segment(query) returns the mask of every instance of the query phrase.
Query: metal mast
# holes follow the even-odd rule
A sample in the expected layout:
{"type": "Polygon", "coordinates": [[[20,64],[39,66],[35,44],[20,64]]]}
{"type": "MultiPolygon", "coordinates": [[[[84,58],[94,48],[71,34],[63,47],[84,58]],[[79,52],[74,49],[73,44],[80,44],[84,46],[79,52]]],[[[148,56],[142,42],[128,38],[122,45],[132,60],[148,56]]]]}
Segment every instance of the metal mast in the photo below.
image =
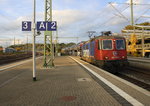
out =
{"type": "Polygon", "coordinates": [[[130,0],[131,13],[131,25],[133,26],[134,25],[134,21],[133,10],[133,0],[130,0]]]}
{"type": "MultiPolygon", "coordinates": [[[[54,62],[53,64],[54,58],[54,53],[52,41],[52,31],[45,31],[44,36],[45,34],[44,41],[44,65],[42,65],[46,68],[50,67],[54,67],[54,62]]],[[[52,0],[45,0],[45,21],[48,21],[46,22],[51,21],[52,21],[52,0]]]]}

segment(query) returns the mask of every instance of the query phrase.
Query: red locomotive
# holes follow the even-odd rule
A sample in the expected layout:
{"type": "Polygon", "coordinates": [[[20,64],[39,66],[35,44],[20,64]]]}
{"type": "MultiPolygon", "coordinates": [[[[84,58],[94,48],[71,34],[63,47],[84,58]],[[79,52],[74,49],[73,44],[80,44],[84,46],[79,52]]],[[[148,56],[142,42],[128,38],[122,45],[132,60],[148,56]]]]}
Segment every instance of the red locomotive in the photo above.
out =
{"type": "Polygon", "coordinates": [[[103,68],[106,68],[113,73],[115,73],[126,66],[128,64],[127,59],[127,54],[126,47],[125,38],[120,36],[98,36],[88,41],[83,43],[81,46],[81,59],[82,59],[90,63],[95,64],[103,68]]]}

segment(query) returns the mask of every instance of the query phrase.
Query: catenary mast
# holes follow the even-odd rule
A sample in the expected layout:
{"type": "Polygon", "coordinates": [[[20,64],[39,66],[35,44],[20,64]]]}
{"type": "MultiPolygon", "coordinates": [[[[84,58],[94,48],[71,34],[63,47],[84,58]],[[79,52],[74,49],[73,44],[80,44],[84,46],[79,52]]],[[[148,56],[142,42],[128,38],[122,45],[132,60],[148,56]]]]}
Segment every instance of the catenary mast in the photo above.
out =
{"type": "MultiPolygon", "coordinates": [[[[54,67],[54,62],[53,64],[54,58],[54,53],[52,41],[52,31],[45,31],[44,36],[44,62],[43,66],[46,68],[50,67],[54,67]]],[[[45,21],[48,21],[46,22],[52,21],[52,0],[45,0],[45,21]]]]}

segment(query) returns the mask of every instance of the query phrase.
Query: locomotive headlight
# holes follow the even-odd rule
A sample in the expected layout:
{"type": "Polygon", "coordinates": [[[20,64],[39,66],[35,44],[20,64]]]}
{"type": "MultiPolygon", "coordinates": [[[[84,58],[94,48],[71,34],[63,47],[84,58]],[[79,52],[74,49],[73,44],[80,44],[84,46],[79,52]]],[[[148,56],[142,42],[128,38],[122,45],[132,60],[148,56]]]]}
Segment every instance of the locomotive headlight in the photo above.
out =
{"type": "Polygon", "coordinates": [[[105,58],[106,59],[108,59],[107,55],[105,58]]]}
{"type": "Polygon", "coordinates": [[[122,58],[125,58],[125,56],[122,56],[122,58]]]}

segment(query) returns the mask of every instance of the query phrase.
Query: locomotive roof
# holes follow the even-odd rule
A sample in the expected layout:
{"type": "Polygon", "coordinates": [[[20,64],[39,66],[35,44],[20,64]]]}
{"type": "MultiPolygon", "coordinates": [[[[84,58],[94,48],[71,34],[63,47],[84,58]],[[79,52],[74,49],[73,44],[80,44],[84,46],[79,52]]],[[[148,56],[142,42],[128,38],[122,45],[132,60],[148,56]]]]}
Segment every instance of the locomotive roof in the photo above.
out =
{"type": "Polygon", "coordinates": [[[122,36],[99,36],[94,38],[91,40],[100,39],[121,39],[125,37],[122,36]]]}
{"type": "Polygon", "coordinates": [[[85,42],[83,43],[87,43],[94,40],[99,39],[123,39],[125,37],[121,36],[98,36],[96,37],[91,39],[91,40],[85,42]]]}

